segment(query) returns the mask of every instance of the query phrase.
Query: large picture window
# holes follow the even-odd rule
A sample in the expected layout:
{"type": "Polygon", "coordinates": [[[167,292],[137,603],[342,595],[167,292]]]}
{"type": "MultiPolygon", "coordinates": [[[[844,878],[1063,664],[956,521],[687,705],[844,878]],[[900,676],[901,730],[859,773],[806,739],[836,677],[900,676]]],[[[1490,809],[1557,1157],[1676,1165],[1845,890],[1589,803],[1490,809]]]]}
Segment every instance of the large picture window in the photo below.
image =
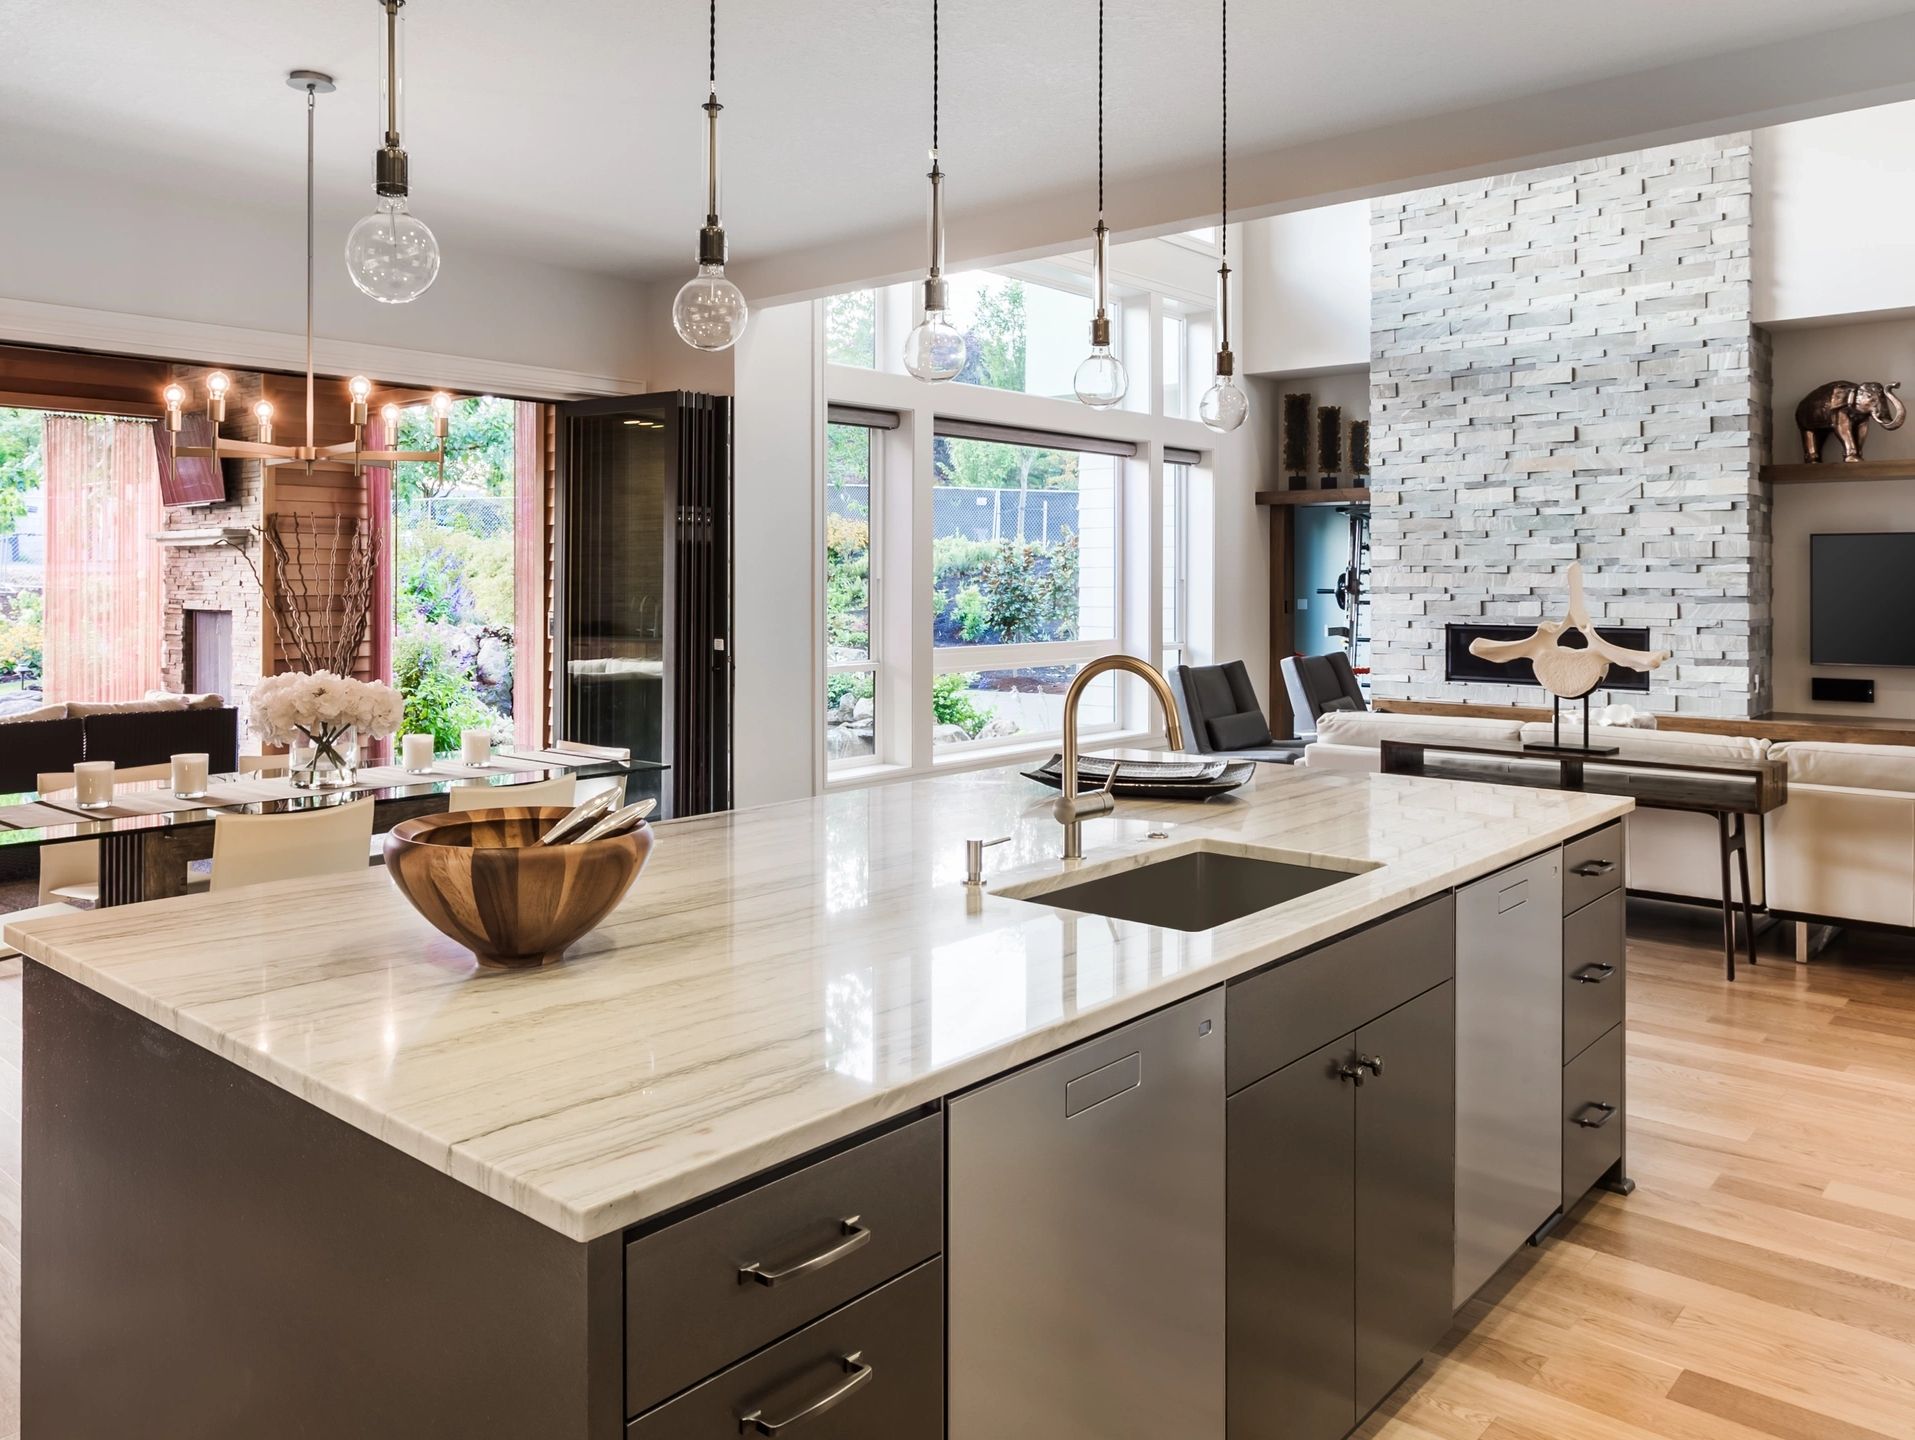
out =
{"type": "Polygon", "coordinates": [[[1074,400],[1074,373],[1084,357],[1092,304],[1089,294],[992,272],[970,272],[950,277],[950,323],[967,336],[968,360],[957,381],[995,389],[1074,400]]]}
{"type": "MultiPolygon", "coordinates": [[[[1112,650],[1118,627],[1118,456],[1069,448],[1067,441],[1040,446],[940,433],[934,447],[931,625],[934,662],[931,695],[936,750],[1061,731],[1063,696],[1082,661],[1112,650]]],[[[1086,726],[1116,722],[1088,705],[1081,716],[1086,726]]]]}
{"type": "Polygon", "coordinates": [[[873,761],[877,756],[877,675],[880,656],[875,632],[873,525],[876,504],[874,432],[862,424],[833,422],[826,429],[826,713],[827,763],[832,770],[873,761]]]}

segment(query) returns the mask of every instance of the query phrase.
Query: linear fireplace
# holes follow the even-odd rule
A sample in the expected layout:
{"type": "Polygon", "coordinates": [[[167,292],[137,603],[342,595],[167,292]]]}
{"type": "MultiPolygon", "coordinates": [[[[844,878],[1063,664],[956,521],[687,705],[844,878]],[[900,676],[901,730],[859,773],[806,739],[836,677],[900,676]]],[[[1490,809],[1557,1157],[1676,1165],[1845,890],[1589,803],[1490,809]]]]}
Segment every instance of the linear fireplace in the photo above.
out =
{"type": "MultiPolygon", "coordinates": [[[[1469,646],[1474,639],[1509,640],[1520,639],[1532,633],[1535,625],[1501,625],[1452,622],[1445,627],[1445,679],[1449,682],[1539,685],[1529,660],[1502,663],[1483,659],[1470,653],[1469,646]]],[[[1649,693],[1650,675],[1612,665],[1597,689],[1649,693]]],[[[1596,631],[1603,639],[1627,648],[1643,650],[1652,648],[1649,628],[1643,627],[1598,626],[1596,631]]],[[[1579,632],[1565,632],[1561,642],[1565,648],[1584,649],[1587,644],[1579,632]]]]}

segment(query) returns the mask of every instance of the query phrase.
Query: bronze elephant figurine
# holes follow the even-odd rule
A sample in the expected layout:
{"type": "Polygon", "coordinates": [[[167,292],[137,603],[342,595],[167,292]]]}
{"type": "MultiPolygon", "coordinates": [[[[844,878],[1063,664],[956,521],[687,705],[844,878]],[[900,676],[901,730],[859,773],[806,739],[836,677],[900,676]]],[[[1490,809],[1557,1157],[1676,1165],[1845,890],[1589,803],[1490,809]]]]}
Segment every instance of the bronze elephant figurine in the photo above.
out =
{"type": "Polygon", "coordinates": [[[1871,420],[1888,430],[1900,429],[1906,418],[1906,407],[1894,393],[1902,382],[1855,382],[1843,380],[1821,385],[1800,402],[1795,419],[1802,434],[1805,462],[1816,463],[1821,459],[1821,445],[1831,431],[1842,440],[1845,462],[1860,462],[1863,457],[1863,445],[1871,420]]]}

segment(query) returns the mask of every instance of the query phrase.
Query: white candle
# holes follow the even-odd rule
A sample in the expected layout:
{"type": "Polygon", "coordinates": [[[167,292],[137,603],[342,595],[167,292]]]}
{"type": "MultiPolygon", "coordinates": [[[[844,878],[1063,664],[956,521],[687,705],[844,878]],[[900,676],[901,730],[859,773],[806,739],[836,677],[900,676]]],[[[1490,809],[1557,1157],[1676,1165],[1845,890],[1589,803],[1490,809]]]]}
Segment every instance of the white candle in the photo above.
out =
{"type": "Polygon", "coordinates": [[[103,808],[111,804],[114,792],[114,764],[110,761],[81,761],[74,766],[76,798],[81,809],[103,808]]]}
{"type": "Polygon", "coordinates": [[[433,766],[435,756],[433,735],[412,732],[402,737],[402,757],[404,769],[409,773],[418,774],[429,773],[433,766]]]}
{"type": "Polygon", "coordinates": [[[462,729],[461,736],[461,756],[464,763],[473,766],[481,766],[488,763],[491,751],[491,732],[485,728],[462,729]]]}
{"type": "Polygon", "coordinates": [[[209,755],[205,753],[182,753],[171,756],[171,775],[173,792],[177,798],[200,798],[206,794],[209,771],[209,755]]]}

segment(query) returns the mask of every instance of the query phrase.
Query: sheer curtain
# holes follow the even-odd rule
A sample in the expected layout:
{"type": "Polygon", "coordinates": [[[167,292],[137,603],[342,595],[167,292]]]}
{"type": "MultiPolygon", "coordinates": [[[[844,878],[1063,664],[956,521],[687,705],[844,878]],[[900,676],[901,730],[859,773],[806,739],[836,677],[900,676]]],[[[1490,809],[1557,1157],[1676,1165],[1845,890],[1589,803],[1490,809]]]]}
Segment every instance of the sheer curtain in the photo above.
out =
{"type": "Polygon", "coordinates": [[[45,577],[45,694],[49,701],[102,701],[138,699],[161,683],[163,603],[161,550],[154,537],[163,525],[153,423],[109,417],[51,414],[45,417],[44,478],[47,537],[45,577]]]}

